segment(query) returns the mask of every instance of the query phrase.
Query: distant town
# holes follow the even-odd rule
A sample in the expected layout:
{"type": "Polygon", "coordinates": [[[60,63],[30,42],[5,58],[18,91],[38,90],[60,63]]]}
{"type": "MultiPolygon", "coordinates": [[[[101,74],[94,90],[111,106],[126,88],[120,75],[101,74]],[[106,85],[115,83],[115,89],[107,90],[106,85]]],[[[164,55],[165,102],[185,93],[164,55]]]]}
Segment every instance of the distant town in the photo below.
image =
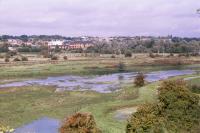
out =
{"type": "Polygon", "coordinates": [[[47,48],[51,51],[56,51],[67,50],[73,52],[81,53],[82,51],[109,54],[113,54],[124,53],[128,51],[139,53],[155,52],[156,53],[164,52],[169,53],[199,53],[200,49],[200,38],[186,38],[174,37],[170,35],[165,37],[140,36],[130,37],[121,37],[123,36],[115,37],[91,37],[87,36],[79,37],[65,37],[57,35],[49,36],[45,35],[35,36],[26,36],[28,35],[14,36],[2,35],[0,38],[0,52],[16,51],[23,52],[41,52],[43,48],[47,48]]]}

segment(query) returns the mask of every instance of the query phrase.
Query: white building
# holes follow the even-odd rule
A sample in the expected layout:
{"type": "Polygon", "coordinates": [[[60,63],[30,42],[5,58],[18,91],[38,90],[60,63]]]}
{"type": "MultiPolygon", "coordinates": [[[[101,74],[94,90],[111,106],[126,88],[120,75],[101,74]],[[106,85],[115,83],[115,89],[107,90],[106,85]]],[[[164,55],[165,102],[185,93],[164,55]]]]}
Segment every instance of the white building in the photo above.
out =
{"type": "Polygon", "coordinates": [[[49,42],[48,41],[48,46],[53,49],[57,46],[60,48],[62,48],[64,45],[64,40],[53,40],[49,42]]]}

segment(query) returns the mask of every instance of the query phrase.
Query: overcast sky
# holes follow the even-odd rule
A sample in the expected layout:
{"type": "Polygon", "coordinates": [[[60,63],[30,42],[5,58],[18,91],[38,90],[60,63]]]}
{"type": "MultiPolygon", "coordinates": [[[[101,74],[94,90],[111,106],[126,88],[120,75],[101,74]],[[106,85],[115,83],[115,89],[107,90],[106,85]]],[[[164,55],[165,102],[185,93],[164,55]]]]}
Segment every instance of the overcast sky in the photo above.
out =
{"type": "Polygon", "coordinates": [[[93,36],[114,36],[121,35],[125,36],[146,35],[163,36],[167,35],[195,37],[200,37],[200,15],[197,15],[196,10],[200,8],[200,0],[0,0],[0,34],[18,35],[25,34],[31,35],[34,34],[36,35],[41,34],[53,35],[57,34],[67,36],[82,36],[86,35],[93,36]]]}

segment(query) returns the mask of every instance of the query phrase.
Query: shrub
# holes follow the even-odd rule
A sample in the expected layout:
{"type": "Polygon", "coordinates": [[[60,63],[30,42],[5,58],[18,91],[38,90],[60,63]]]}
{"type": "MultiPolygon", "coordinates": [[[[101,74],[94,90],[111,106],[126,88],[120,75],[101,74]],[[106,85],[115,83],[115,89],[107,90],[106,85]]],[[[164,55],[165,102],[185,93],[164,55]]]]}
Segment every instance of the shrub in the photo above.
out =
{"type": "Polygon", "coordinates": [[[66,56],[63,57],[64,60],[68,60],[68,57],[66,56]]]}
{"type": "Polygon", "coordinates": [[[28,61],[28,58],[24,56],[20,58],[22,59],[20,60],[24,61],[28,61]]]}
{"type": "Polygon", "coordinates": [[[117,67],[118,67],[118,71],[122,72],[125,71],[125,64],[122,62],[120,62],[117,67]]]}
{"type": "Polygon", "coordinates": [[[199,96],[194,94],[189,91],[185,82],[180,80],[176,80],[174,81],[167,81],[163,82],[161,86],[158,90],[159,90],[158,97],[158,103],[155,103],[151,105],[144,105],[138,109],[136,113],[132,115],[128,122],[126,129],[126,133],[148,132],[160,133],[164,131],[167,132],[193,132],[200,122],[200,111],[199,100],[200,100],[199,96]]]}
{"type": "Polygon", "coordinates": [[[17,56],[16,59],[15,57],[13,61],[18,62],[16,61],[21,61],[17,56]]]}
{"type": "Polygon", "coordinates": [[[65,120],[63,121],[62,125],[59,130],[60,132],[61,133],[101,133],[101,131],[97,128],[96,123],[93,116],[91,114],[87,113],[77,113],[69,117],[65,120]]]}
{"type": "Polygon", "coordinates": [[[135,78],[134,82],[135,86],[140,87],[144,86],[145,82],[145,77],[143,73],[138,73],[135,78]]]}
{"type": "Polygon", "coordinates": [[[3,61],[8,62],[10,61],[9,58],[4,58],[6,59],[3,61]]]}
{"type": "Polygon", "coordinates": [[[58,60],[58,56],[53,55],[51,58],[51,60],[58,60]]]}
{"type": "Polygon", "coordinates": [[[132,52],[131,51],[127,51],[125,54],[125,57],[132,57],[132,52]]]}

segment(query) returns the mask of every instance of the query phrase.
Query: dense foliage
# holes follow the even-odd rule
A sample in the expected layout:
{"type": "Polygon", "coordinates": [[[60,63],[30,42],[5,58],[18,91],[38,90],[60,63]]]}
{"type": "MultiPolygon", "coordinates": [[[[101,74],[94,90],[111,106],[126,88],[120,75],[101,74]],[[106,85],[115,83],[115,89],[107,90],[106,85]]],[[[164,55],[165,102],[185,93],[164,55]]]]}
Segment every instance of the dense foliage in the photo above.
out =
{"type": "Polygon", "coordinates": [[[200,115],[199,96],[196,95],[191,92],[183,81],[165,81],[161,86],[159,89],[159,93],[158,96],[159,102],[155,104],[149,105],[145,105],[139,108],[137,112],[131,116],[131,117],[128,121],[126,132],[129,133],[152,132],[159,133],[165,132],[167,131],[171,133],[178,132],[198,132],[198,128],[197,130],[196,127],[199,127],[200,119],[200,115]]]}
{"type": "Polygon", "coordinates": [[[96,124],[94,118],[91,114],[87,113],[77,113],[73,115],[65,120],[62,125],[60,129],[60,133],[101,133],[101,132],[96,126],[96,124]]]}

